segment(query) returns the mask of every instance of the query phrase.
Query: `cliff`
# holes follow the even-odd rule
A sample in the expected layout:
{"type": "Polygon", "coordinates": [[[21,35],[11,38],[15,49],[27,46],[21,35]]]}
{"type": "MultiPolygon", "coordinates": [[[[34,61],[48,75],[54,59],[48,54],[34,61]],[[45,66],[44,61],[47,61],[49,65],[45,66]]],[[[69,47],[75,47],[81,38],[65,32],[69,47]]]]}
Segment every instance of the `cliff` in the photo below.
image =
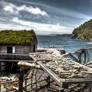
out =
{"type": "Polygon", "coordinates": [[[88,21],[78,27],[73,30],[72,37],[73,39],[77,39],[88,40],[92,40],[92,19],[88,21]]]}

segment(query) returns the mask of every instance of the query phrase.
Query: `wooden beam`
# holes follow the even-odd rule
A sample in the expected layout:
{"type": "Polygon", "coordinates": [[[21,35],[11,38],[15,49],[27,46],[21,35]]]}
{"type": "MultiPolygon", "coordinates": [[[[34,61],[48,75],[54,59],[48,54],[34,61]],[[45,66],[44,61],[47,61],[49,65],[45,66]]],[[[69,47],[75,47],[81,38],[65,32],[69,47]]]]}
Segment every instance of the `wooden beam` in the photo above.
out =
{"type": "MultiPolygon", "coordinates": [[[[71,54],[76,54],[78,52],[74,51],[76,52],[67,53],[62,55],[63,57],[67,56],[71,54]]],[[[84,50],[88,50],[92,49],[92,47],[88,48],[84,48],[84,50]]],[[[81,50],[81,49],[80,48],[80,50],[81,50]]]]}
{"type": "Polygon", "coordinates": [[[76,54],[76,52],[70,52],[72,53],[67,53],[60,56],[64,57],[70,55],[76,54]]]}
{"type": "Polygon", "coordinates": [[[68,79],[64,79],[66,80],[62,82],[69,83],[92,83],[92,78],[72,78],[68,79]]]}
{"type": "Polygon", "coordinates": [[[15,63],[19,61],[20,60],[12,60],[0,59],[0,62],[15,62],[15,63]]]}
{"type": "MultiPolygon", "coordinates": [[[[16,63],[20,61],[20,60],[12,60],[0,59],[0,62],[15,62],[16,63]]],[[[24,61],[23,59],[24,62],[32,62],[34,61],[26,60],[24,61]]],[[[21,61],[22,61],[23,60],[21,60],[21,61]]]]}
{"type": "Polygon", "coordinates": [[[29,54],[19,54],[7,53],[9,54],[5,53],[3,53],[1,54],[0,52],[0,56],[29,56],[29,54]]]}
{"type": "Polygon", "coordinates": [[[19,80],[19,92],[23,92],[23,79],[24,75],[23,70],[22,72],[20,68],[19,80]]]}
{"type": "Polygon", "coordinates": [[[38,66],[34,61],[34,63],[23,61],[19,61],[18,64],[20,66],[27,66],[31,68],[41,68],[39,64],[38,66]]]}
{"type": "Polygon", "coordinates": [[[72,54],[68,54],[73,58],[74,58],[77,63],[78,59],[74,56],[72,54]]]}

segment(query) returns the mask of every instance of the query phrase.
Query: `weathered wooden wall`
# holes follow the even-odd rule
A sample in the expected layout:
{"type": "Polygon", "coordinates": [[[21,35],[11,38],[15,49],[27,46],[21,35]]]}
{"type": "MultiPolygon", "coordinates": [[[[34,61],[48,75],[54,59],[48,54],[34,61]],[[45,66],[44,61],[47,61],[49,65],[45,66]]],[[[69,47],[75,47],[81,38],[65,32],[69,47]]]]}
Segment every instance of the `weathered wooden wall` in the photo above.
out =
{"type": "MultiPolygon", "coordinates": [[[[36,41],[32,41],[32,42],[29,46],[25,45],[27,46],[17,45],[15,45],[15,52],[17,54],[27,54],[31,52],[34,52],[34,47],[36,51],[37,45],[36,41]]],[[[5,47],[5,45],[1,45],[3,46],[0,46],[0,54],[7,54],[7,44],[5,47]]],[[[14,45],[10,45],[13,46],[14,46],[14,45]]]]}
{"type": "Polygon", "coordinates": [[[0,46],[0,53],[7,53],[7,46],[0,46]]]}
{"type": "Polygon", "coordinates": [[[29,46],[15,46],[16,50],[15,48],[15,53],[18,54],[26,54],[32,51],[30,49],[33,47],[29,46]]]}

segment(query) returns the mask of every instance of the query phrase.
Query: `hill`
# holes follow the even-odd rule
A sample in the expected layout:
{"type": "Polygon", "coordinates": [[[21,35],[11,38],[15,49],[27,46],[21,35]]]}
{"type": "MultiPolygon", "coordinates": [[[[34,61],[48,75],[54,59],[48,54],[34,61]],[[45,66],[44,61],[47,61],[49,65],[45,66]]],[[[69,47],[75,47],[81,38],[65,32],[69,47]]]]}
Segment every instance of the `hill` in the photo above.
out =
{"type": "Polygon", "coordinates": [[[73,30],[72,37],[73,39],[77,39],[88,40],[92,40],[92,19],[88,21],[78,27],[73,30]]]}

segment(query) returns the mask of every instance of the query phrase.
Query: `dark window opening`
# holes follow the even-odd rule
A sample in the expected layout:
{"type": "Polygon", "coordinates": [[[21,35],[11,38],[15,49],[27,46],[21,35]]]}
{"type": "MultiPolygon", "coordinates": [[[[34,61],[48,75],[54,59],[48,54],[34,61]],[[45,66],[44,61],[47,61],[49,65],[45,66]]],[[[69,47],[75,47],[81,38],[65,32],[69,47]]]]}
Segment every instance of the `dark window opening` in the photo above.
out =
{"type": "Polygon", "coordinates": [[[7,53],[12,53],[12,47],[7,47],[7,53]]]}

